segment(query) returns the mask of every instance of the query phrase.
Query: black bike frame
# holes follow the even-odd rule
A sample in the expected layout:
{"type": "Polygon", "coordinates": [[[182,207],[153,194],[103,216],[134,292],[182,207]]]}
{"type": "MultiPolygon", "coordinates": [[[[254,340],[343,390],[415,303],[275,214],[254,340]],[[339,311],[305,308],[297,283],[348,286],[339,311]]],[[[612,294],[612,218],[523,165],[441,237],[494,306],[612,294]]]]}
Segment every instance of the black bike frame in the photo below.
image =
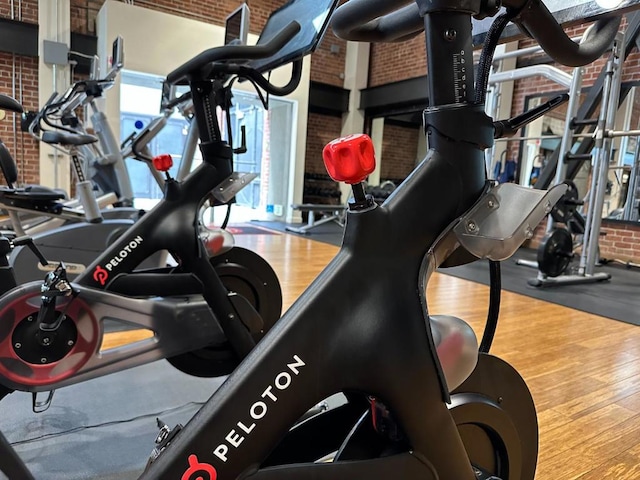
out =
{"type": "MultiPolygon", "coordinates": [[[[208,259],[208,255],[198,235],[198,212],[205,198],[233,172],[232,150],[226,141],[222,140],[216,118],[208,119],[204,112],[204,104],[214,105],[223,88],[221,84],[203,83],[193,86],[193,97],[196,108],[203,156],[203,162],[181,182],[170,180],[166,182],[164,198],[152,210],[148,212],[77,277],[74,283],[96,289],[108,290],[126,294],[135,294],[129,289],[134,285],[136,295],[176,295],[176,288],[180,288],[182,293],[201,293],[220,323],[232,323],[231,328],[241,332],[245,327],[240,324],[225,287],[208,259]],[[193,274],[197,280],[187,276],[183,278],[186,284],[176,285],[175,277],[169,282],[163,282],[169,277],[164,273],[141,275],[131,272],[150,255],[162,249],[167,250],[180,262],[181,270],[193,274]],[[128,275],[132,275],[135,282],[128,282],[128,275]]],[[[240,350],[247,352],[252,348],[247,334],[240,333],[240,350]]]]}
{"type": "Polygon", "coordinates": [[[424,280],[427,253],[442,232],[478,200],[486,184],[483,149],[493,138],[493,124],[473,102],[474,87],[470,14],[445,12],[425,15],[431,108],[425,113],[430,149],[427,157],[381,207],[349,212],[342,248],[336,257],[182,431],[142,478],[195,479],[204,472],[217,479],[348,479],[397,477],[404,479],[475,479],[461,440],[445,402],[449,394],[440,369],[428,320],[424,280]],[[297,419],[317,402],[339,391],[372,394],[390,407],[405,432],[410,452],[368,461],[299,464],[260,468],[297,419]],[[365,272],[371,263],[386,275],[367,276],[365,272]],[[455,40],[446,41],[445,28],[456,30],[455,40]],[[443,136],[442,129],[456,130],[453,135],[443,136]],[[461,65],[469,65],[459,77],[461,65]]]}

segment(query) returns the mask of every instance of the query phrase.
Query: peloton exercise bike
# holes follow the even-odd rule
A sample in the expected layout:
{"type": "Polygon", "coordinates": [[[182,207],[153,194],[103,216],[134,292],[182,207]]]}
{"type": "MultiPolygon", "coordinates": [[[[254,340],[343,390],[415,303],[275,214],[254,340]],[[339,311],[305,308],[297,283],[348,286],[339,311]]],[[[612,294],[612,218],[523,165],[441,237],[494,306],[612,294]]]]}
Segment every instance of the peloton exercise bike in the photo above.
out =
{"type": "MultiPolygon", "coordinates": [[[[201,205],[213,196],[219,205],[227,204],[246,183],[245,178],[233,171],[232,150],[221,138],[215,115],[216,105],[227,106],[231,93],[231,83],[203,81],[203,92],[195,92],[195,118],[199,125],[204,162],[181,182],[170,178],[171,159],[163,154],[153,159],[154,166],[165,174],[165,196],[158,206],[144,215],[132,228],[116,239],[71,284],[63,262],[45,278],[46,287],[39,281],[17,286],[6,295],[7,303],[0,306],[0,397],[15,389],[34,393],[34,404],[42,411],[50,402],[51,395],[41,402],[35,396],[39,392],[51,392],[61,387],[164,358],[181,371],[196,376],[212,377],[228,374],[281,315],[282,295],[277,275],[264,259],[250,250],[226,245],[229,234],[208,228],[200,222],[201,205]],[[106,320],[152,331],[153,337],[123,347],[101,350],[106,320]],[[149,257],[163,250],[169,251],[179,264],[175,267],[134,270],[149,257]],[[240,344],[244,345],[241,350],[232,349],[240,344]]],[[[4,261],[13,244],[5,239],[0,245],[5,256],[0,254],[0,290],[5,292],[16,285],[10,263],[4,261]]],[[[281,36],[255,50],[261,55],[276,53],[287,39],[281,36]]],[[[283,95],[294,90],[297,82],[274,92],[283,95]]],[[[77,138],[70,134],[54,132],[62,138],[77,138]]]]}
{"type": "MultiPolygon", "coordinates": [[[[618,29],[620,19],[601,20],[580,48],[572,43],[539,0],[505,0],[506,12],[487,36],[476,83],[472,66],[471,18],[497,14],[496,3],[479,0],[419,0],[415,3],[380,0],[349,0],[333,14],[333,29],[343,38],[358,41],[394,41],[426,31],[430,106],[423,115],[430,148],[426,158],[380,207],[364,194],[361,182],[373,168],[372,148],[362,136],[339,140],[328,147],[325,161],[333,178],[353,184],[354,199],[349,208],[342,248],[335,258],[254,349],[251,334],[253,322],[240,321],[227,291],[209,286],[203,292],[216,317],[202,304],[202,317],[194,324],[195,310],[183,316],[180,331],[220,329],[237,358],[247,357],[186,426],[161,433],[152,459],[141,479],[219,480],[245,479],[276,480],[400,479],[409,480],[534,479],[538,434],[535,408],[526,384],[512,366],[488,353],[497,313],[495,307],[479,349],[470,325],[452,316],[429,316],[426,295],[427,280],[435,269],[487,258],[493,261],[509,258],[565,191],[562,185],[545,192],[486,181],[484,151],[497,136],[508,135],[552,106],[544,105],[511,120],[495,122],[484,114],[483,103],[493,50],[509,18],[536,38],[552,58],[571,65],[591,63],[605,51],[618,29]],[[291,428],[307,409],[336,392],[346,393],[346,404],[313,417],[291,428]],[[373,260],[386,275],[362,275],[373,260]]],[[[181,232],[169,222],[193,215],[196,189],[203,193],[229,161],[230,147],[220,140],[214,107],[229,75],[252,80],[273,96],[291,92],[301,80],[301,57],[317,44],[335,2],[292,0],[270,17],[257,47],[226,46],[205,51],[168,75],[170,83],[189,82],[194,100],[205,162],[182,183],[168,188],[166,198],[74,283],[65,285],[59,275],[46,283],[19,287],[0,299],[0,317],[4,319],[5,339],[0,342],[0,382],[10,389],[38,390],[55,381],[64,384],[95,374],[91,340],[60,354],[55,362],[41,366],[16,352],[10,339],[18,334],[40,346],[24,317],[41,315],[45,330],[57,324],[67,337],[91,330],[102,315],[121,317],[164,331],[159,319],[177,311],[164,301],[123,297],[114,291],[135,287],[135,273],[125,273],[143,249],[158,248],[176,232],[182,240],[182,267],[205,279],[216,272],[200,259],[202,247],[190,229],[181,232]],[[292,80],[284,87],[275,87],[262,74],[292,62],[292,80]],[[142,241],[123,259],[118,252],[137,239],[142,241]],[[155,237],[141,233],[152,223],[155,237]]],[[[1,466],[17,478],[30,478],[26,467],[4,442],[1,466]]],[[[178,341],[159,338],[167,349],[178,341]]]]}

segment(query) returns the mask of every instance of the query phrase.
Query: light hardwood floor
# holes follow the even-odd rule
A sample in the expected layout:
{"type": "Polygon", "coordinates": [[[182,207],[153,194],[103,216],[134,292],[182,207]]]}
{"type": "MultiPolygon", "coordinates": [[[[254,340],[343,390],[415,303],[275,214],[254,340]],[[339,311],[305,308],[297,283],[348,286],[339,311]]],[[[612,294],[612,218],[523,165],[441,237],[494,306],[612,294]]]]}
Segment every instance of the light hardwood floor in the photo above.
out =
{"type": "MultiPolygon", "coordinates": [[[[536,480],[600,479],[623,480],[640,479],[640,327],[588,314],[504,291],[500,322],[492,351],[516,367],[530,386],[538,411],[540,431],[539,461],[536,480]]],[[[334,246],[285,234],[270,235],[236,235],[236,244],[253,249],[267,259],[276,271],[282,284],[286,309],[338,251],[334,246]]],[[[430,313],[456,315],[470,323],[480,338],[486,316],[488,290],[485,286],[437,273],[428,287],[430,313]]],[[[108,341],[120,343],[123,339],[111,337],[108,341]]]]}

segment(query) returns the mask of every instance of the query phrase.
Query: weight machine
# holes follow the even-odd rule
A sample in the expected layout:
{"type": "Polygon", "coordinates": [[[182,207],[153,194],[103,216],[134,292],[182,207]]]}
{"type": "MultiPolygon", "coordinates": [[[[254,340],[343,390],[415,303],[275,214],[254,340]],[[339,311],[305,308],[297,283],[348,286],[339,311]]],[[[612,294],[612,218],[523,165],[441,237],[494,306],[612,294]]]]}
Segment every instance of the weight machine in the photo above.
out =
{"type": "MultiPolygon", "coordinates": [[[[585,155],[592,159],[592,175],[579,264],[577,272],[572,274],[564,274],[574,256],[572,236],[565,228],[556,228],[556,222],[567,222],[569,213],[578,203],[577,195],[569,190],[569,196],[559,202],[561,208],[565,208],[564,212],[556,210],[556,215],[550,215],[547,225],[547,233],[538,250],[536,266],[539,270],[536,278],[528,280],[529,285],[539,287],[588,283],[610,280],[610,274],[603,272],[594,272],[598,259],[598,241],[600,236],[603,206],[608,178],[609,165],[612,153],[613,128],[615,121],[621,86],[624,34],[619,32],[613,43],[611,54],[607,62],[601,109],[596,123],[592,120],[579,120],[574,117],[577,111],[577,96],[572,96],[567,115],[560,153],[561,160],[556,168],[555,183],[560,183],[566,178],[568,162],[585,160],[585,155]],[[586,154],[572,154],[570,150],[574,142],[573,128],[594,123],[598,126],[593,135],[596,143],[592,155],[586,154]]],[[[518,264],[527,264],[519,259],[518,264]]],[[[573,78],[577,83],[578,74],[573,78]]]]}

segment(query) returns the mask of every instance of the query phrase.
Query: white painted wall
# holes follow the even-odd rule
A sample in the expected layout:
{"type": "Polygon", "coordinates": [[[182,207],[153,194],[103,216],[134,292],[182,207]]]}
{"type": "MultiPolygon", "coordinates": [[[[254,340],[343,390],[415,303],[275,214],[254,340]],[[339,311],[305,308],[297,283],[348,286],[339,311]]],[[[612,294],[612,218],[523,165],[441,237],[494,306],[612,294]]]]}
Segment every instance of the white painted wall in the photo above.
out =
{"type": "MultiPolygon", "coordinates": [[[[63,43],[70,46],[70,11],[69,0],[59,0],[55,2],[48,0],[39,0],[38,5],[39,39],[39,68],[38,72],[39,100],[39,106],[44,105],[54,91],[61,93],[67,89],[69,84],[69,69],[65,66],[55,66],[44,63],[43,46],[43,40],[63,43]]],[[[44,143],[40,143],[40,184],[55,188],[60,188],[68,192],[70,191],[70,163],[68,157],[44,143]]]]}
{"type": "MultiPolygon", "coordinates": [[[[97,17],[98,54],[104,66],[111,53],[112,42],[119,34],[124,40],[124,69],[164,76],[174,69],[202,51],[223,44],[224,38],[224,27],[205,23],[143,8],[112,0],[106,0],[97,17]]],[[[291,169],[292,174],[289,189],[289,198],[292,203],[301,203],[303,189],[310,74],[310,61],[307,56],[304,63],[301,83],[294,93],[286,97],[297,102],[292,130],[296,132],[291,169]]],[[[119,138],[120,92],[119,79],[115,86],[106,93],[105,110],[115,134],[119,138]]],[[[290,66],[273,71],[270,79],[277,85],[285,85],[289,79],[290,66]]],[[[246,82],[241,84],[236,83],[234,87],[251,91],[252,87],[246,82]]],[[[249,35],[249,43],[257,42],[257,36],[249,35]]]]}

